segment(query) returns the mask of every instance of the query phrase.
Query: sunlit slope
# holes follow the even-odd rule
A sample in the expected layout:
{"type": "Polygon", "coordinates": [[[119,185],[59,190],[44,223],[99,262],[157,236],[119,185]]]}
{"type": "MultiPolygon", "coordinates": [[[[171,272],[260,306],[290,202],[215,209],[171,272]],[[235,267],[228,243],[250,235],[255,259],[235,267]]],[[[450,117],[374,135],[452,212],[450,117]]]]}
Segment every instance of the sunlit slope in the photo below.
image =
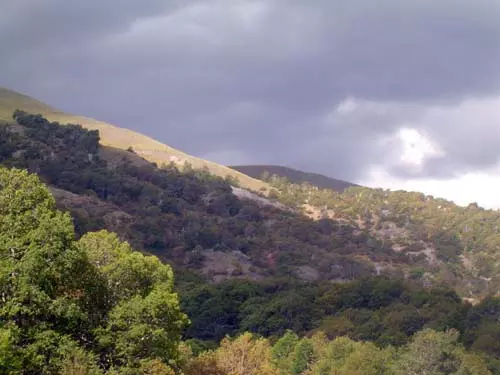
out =
{"type": "Polygon", "coordinates": [[[186,161],[195,168],[207,168],[211,173],[223,177],[230,176],[238,179],[242,187],[256,191],[269,187],[265,183],[222,165],[195,157],[163,144],[151,138],[137,132],[119,127],[90,118],[68,114],[53,108],[33,98],[5,88],[0,88],[0,122],[12,123],[12,114],[16,108],[31,113],[39,113],[52,121],[57,121],[62,124],[69,123],[80,124],[86,128],[99,130],[102,144],[106,146],[110,146],[121,149],[127,149],[131,147],[139,155],[151,162],[155,162],[159,164],[173,162],[182,166],[186,161]]]}

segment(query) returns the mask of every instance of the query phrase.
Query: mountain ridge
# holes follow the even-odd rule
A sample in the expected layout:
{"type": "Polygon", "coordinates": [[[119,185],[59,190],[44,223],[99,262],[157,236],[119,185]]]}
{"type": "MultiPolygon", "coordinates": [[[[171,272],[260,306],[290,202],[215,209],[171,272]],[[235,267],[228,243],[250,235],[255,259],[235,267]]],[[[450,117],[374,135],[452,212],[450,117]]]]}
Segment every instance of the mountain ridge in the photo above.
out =
{"type": "Polygon", "coordinates": [[[307,183],[322,189],[330,189],[339,192],[343,191],[350,187],[360,186],[359,185],[349,182],[334,178],[321,174],[312,172],[308,172],[285,166],[277,165],[232,165],[228,167],[235,170],[257,179],[262,179],[262,174],[266,172],[271,175],[276,175],[280,177],[284,177],[292,183],[296,184],[307,183]]]}
{"type": "Polygon", "coordinates": [[[118,127],[114,125],[83,116],[77,116],[65,113],[27,95],[0,86],[0,122],[12,124],[12,114],[16,109],[35,114],[40,114],[49,120],[65,124],[69,123],[78,124],[89,130],[98,130],[100,135],[100,143],[104,146],[108,146],[124,150],[130,149],[145,159],[158,165],[173,163],[181,167],[185,163],[191,164],[194,169],[207,169],[212,173],[223,178],[229,177],[246,188],[255,191],[262,191],[267,190],[268,184],[222,165],[190,155],[133,130],[118,127]]]}

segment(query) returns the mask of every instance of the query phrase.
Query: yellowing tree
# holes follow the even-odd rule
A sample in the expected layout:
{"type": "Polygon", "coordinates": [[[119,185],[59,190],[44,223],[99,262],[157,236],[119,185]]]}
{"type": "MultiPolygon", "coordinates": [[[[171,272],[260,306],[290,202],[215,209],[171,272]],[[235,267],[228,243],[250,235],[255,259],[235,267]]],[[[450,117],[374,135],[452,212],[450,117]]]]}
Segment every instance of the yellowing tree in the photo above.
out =
{"type": "Polygon", "coordinates": [[[254,338],[251,333],[246,333],[233,340],[226,338],[221,342],[221,346],[216,352],[216,360],[219,367],[228,375],[278,375],[278,370],[271,365],[271,348],[267,339],[259,338],[254,338]]]}

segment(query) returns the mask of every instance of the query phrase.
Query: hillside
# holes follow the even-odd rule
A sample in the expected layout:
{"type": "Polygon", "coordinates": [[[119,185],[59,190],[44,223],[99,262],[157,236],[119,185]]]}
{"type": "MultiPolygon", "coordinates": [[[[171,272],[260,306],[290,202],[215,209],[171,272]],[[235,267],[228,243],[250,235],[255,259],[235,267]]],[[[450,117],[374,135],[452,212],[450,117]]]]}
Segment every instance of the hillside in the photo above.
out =
{"type": "Polygon", "coordinates": [[[2,296],[0,307],[0,374],[50,375],[145,375],[225,375],[392,374],[449,374],[490,375],[500,373],[498,345],[500,299],[489,299],[475,307],[462,303],[451,291],[416,288],[399,282],[382,279],[340,284],[314,284],[290,285],[283,282],[265,283],[245,282],[214,286],[192,283],[179,295],[174,288],[174,274],[170,266],[162,263],[154,256],[144,256],[106,230],[87,234],[76,240],[70,216],[56,209],[53,197],[37,176],[22,170],[0,167],[0,289],[2,296]]]}
{"type": "MultiPolygon", "coordinates": [[[[8,108],[16,104],[33,107],[62,121],[83,119],[88,122],[83,129],[78,126],[62,126],[39,117],[20,113],[16,123],[3,129],[0,145],[2,163],[35,171],[52,187],[60,207],[71,211],[79,233],[104,228],[112,230],[144,252],[153,253],[181,268],[190,268],[212,281],[220,281],[230,278],[248,278],[259,280],[268,277],[290,275],[299,280],[350,280],[373,275],[397,275],[427,285],[443,283],[453,287],[463,298],[475,298],[498,292],[500,285],[500,240],[496,230],[500,225],[499,213],[474,207],[462,208],[451,203],[417,193],[395,192],[351,186],[341,193],[307,184],[293,184],[284,177],[269,173],[266,182],[272,198],[281,204],[231,186],[208,167],[199,169],[192,162],[183,169],[171,165],[160,168],[150,163],[138,147],[132,152],[119,147],[106,146],[106,134],[137,134],[104,123],[63,114],[27,97],[3,89],[2,111],[4,120],[13,117],[5,114],[8,108]]],[[[145,149],[157,143],[141,135],[147,142],[145,149]]]]}
{"type": "Polygon", "coordinates": [[[341,192],[350,187],[357,186],[356,184],[336,179],[319,174],[300,171],[292,168],[282,166],[270,165],[241,165],[237,166],[231,166],[229,167],[256,179],[261,179],[266,172],[270,175],[274,175],[285,178],[292,183],[296,184],[307,183],[318,187],[322,189],[330,189],[339,192],[341,192]]]}
{"type": "Polygon", "coordinates": [[[412,277],[419,279],[425,283],[440,280],[452,286],[465,297],[472,297],[489,293],[498,294],[500,289],[500,211],[483,209],[474,204],[464,207],[458,206],[452,202],[415,192],[397,191],[359,187],[352,187],[341,193],[312,186],[292,184],[284,178],[271,175],[267,180],[278,194],[276,198],[284,204],[293,202],[295,206],[317,211],[312,216],[324,219],[332,219],[347,223],[358,228],[358,233],[368,234],[392,248],[394,252],[408,256],[414,261],[425,259],[428,265],[415,272],[412,277]]]}
{"type": "Polygon", "coordinates": [[[16,114],[17,126],[0,128],[0,164],[14,166],[38,173],[51,188],[60,208],[71,211],[79,234],[92,230],[107,228],[115,232],[144,252],[152,253],[180,268],[195,270],[213,281],[242,277],[257,280],[272,276],[293,276],[298,279],[317,280],[325,278],[349,279],[376,274],[372,261],[384,261],[393,256],[396,263],[400,256],[375,244],[368,246],[365,239],[359,240],[352,237],[354,226],[315,222],[284,205],[233,187],[226,181],[203,170],[189,168],[179,169],[171,165],[159,168],[132,152],[102,146],[99,142],[99,132],[74,125],[61,126],[42,117],[21,112],[16,114]],[[358,255],[370,255],[372,260],[355,259],[353,251],[358,255]]]}
{"type": "MultiPolygon", "coordinates": [[[[58,207],[72,215],[77,237],[93,257],[104,257],[109,262],[108,251],[126,252],[114,258],[119,264],[102,267],[112,278],[113,294],[141,303],[143,297],[147,306],[153,276],[139,267],[143,258],[138,254],[131,255],[129,245],[121,244],[114,235],[88,232],[106,229],[114,232],[134,248],[172,265],[177,276],[176,291],[180,293],[180,306],[192,322],[182,333],[197,351],[213,347],[227,335],[236,335],[248,331],[275,339],[292,330],[298,334],[323,340],[346,336],[351,340],[372,341],[379,347],[405,348],[418,331],[454,329],[449,337],[454,342],[487,356],[490,368],[500,370],[500,351],[494,344],[500,340],[500,300],[490,296],[497,293],[499,284],[496,258],[498,213],[473,207],[463,208],[419,194],[353,187],[342,193],[289,183],[283,178],[271,175],[269,182],[281,204],[234,189],[227,181],[208,172],[187,167],[182,170],[172,165],[159,168],[133,152],[103,146],[99,141],[99,132],[76,125],[61,126],[38,115],[15,112],[16,125],[0,126],[0,172],[10,181],[6,167],[14,167],[36,172],[54,195],[58,207]],[[320,220],[312,220],[287,204],[321,206],[325,212],[320,220]],[[475,306],[470,305],[467,298],[474,298],[475,306]],[[143,296],[132,296],[137,289],[143,296]],[[146,288],[143,294],[136,284],[146,288]]],[[[90,349],[103,356],[102,367],[109,371],[109,363],[138,365],[136,356],[123,357],[113,349],[114,343],[140,346],[142,341],[129,340],[128,324],[106,327],[107,315],[130,321],[129,313],[145,314],[143,329],[149,329],[147,324],[171,324],[162,320],[151,320],[147,309],[127,303],[117,306],[119,313],[110,312],[114,305],[103,306],[100,318],[74,326],[92,329],[84,339],[77,329],[69,333],[86,347],[99,334],[99,342],[90,349]]],[[[43,236],[52,233],[50,224],[26,236],[36,242],[32,246],[16,240],[12,231],[17,228],[23,235],[23,225],[9,225],[21,205],[27,214],[19,218],[32,224],[31,215],[39,212],[28,208],[32,198],[24,198],[21,192],[39,192],[23,182],[3,194],[0,216],[7,230],[5,239],[34,251],[40,246],[49,255],[26,257],[27,262],[5,261],[6,276],[0,282],[10,281],[17,264],[28,267],[36,261],[35,273],[47,266],[58,280],[59,274],[49,261],[55,251],[43,236]],[[11,203],[14,214],[4,211],[11,203]]],[[[67,296],[85,296],[90,302],[96,299],[96,289],[91,285],[69,285],[69,289],[58,288],[55,303],[65,303],[67,296]]],[[[54,318],[43,314],[34,318],[48,322],[63,335],[68,334],[66,316],[54,318]]],[[[31,338],[34,331],[27,326],[23,332],[31,338]]],[[[67,243],[68,229],[63,229],[65,246],[72,246],[67,243]]],[[[141,350],[139,357],[155,355],[141,350]]],[[[95,304],[82,303],[82,308],[92,308],[95,304]]],[[[70,216],[65,216],[65,227],[70,225],[70,216]]],[[[19,299],[15,295],[10,304],[15,305],[19,299]]],[[[95,279],[83,277],[81,283],[95,279]]],[[[0,192],[8,185],[2,181],[0,192]]]]}
{"type": "Polygon", "coordinates": [[[149,161],[159,165],[172,163],[181,166],[185,163],[189,163],[196,169],[206,168],[213,174],[224,178],[228,177],[238,181],[241,186],[254,191],[262,191],[268,186],[261,181],[254,179],[227,167],[189,155],[185,153],[132,130],[122,128],[86,117],[67,114],[28,96],[5,88],[0,87],[0,122],[12,123],[12,113],[17,109],[36,114],[41,114],[51,121],[56,121],[62,124],[70,123],[82,125],[86,129],[99,131],[101,144],[126,151],[130,147],[139,155],[149,161]]]}
{"type": "Polygon", "coordinates": [[[464,298],[475,298],[498,292],[500,284],[497,248],[500,244],[495,228],[500,227],[500,217],[497,212],[456,206],[451,203],[419,194],[352,187],[341,193],[306,185],[293,185],[283,177],[270,176],[268,182],[273,188],[273,195],[281,204],[231,187],[228,182],[203,170],[189,168],[179,169],[172,165],[159,168],[132,152],[102,146],[99,142],[99,132],[74,125],[60,126],[41,117],[20,112],[16,114],[17,126],[0,128],[0,163],[36,171],[52,189],[60,207],[72,213],[79,234],[105,228],[114,231],[141,251],[152,253],[182,269],[189,269],[213,282],[236,278],[257,280],[284,276],[305,281],[344,281],[379,275],[411,279],[423,285],[449,284],[464,298]],[[320,212],[315,221],[300,213],[299,207],[320,212]]]}

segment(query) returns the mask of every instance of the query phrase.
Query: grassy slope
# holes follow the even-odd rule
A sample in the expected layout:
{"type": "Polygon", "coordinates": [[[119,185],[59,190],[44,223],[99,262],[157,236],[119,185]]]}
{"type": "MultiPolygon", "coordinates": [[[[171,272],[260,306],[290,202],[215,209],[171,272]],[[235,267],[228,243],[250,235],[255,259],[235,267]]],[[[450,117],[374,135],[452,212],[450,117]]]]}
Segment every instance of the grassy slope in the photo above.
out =
{"type": "Polygon", "coordinates": [[[275,174],[281,177],[287,178],[291,183],[299,184],[303,182],[307,182],[320,188],[329,189],[336,191],[341,192],[350,187],[359,185],[357,185],[344,181],[331,178],[320,174],[304,172],[287,167],[271,165],[243,165],[239,166],[231,166],[229,167],[254,178],[260,178],[263,172],[267,171],[271,174],[275,174]]]}
{"type": "Polygon", "coordinates": [[[99,130],[102,144],[120,149],[133,148],[135,152],[150,162],[155,162],[159,164],[173,162],[181,165],[188,161],[195,168],[200,169],[206,167],[212,173],[222,177],[231,176],[238,179],[242,187],[252,190],[257,191],[263,188],[268,188],[267,184],[237,171],[221,165],[195,157],[161,143],[142,134],[127,129],[121,128],[93,119],[81,116],[76,116],[62,112],[26,95],[21,94],[11,90],[0,87],[0,122],[10,123],[12,114],[15,109],[20,109],[30,113],[38,113],[52,121],[56,121],[62,124],[71,123],[80,124],[86,128],[99,130]]]}

